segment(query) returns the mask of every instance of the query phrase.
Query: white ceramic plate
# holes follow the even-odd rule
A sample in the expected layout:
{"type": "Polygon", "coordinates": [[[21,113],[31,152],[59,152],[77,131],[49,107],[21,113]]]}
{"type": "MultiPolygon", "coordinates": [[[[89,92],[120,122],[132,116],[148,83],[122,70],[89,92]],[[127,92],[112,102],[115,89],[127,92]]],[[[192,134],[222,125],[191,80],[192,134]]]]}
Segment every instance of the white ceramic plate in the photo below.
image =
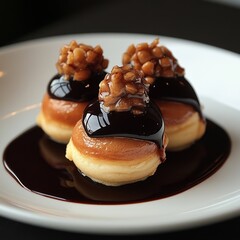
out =
{"type": "MultiPolygon", "coordinates": [[[[240,163],[239,159],[240,151],[240,133],[239,122],[240,118],[239,73],[240,60],[239,55],[213,47],[188,41],[164,37],[160,37],[161,43],[168,47],[186,70],[186,76],[196,90],[203,105],[205,115],[226,129],[232,139],[232,151],[225,164],[213,175],[201,183],[186,191],[168,198],[144,203],[120,205],[90,205],[64,202],[52,199],[32,193],[24,189],[8,174],[1,160],[0,165],[0,214],[5,217],[28,223],[51,228],[81,232],[101,233],[108,234],[116,233],[125,234],[134,233],[161,232],[188,228],[208,224],[237,216],[240,212],[240,163]]],[[[40,103],[48,81],[56,72],[55,65],[59,52],[60,47],[74,39],[78,41],[92,45],[100,44],[104,50],[104,55],[110,59],[109,71],[113,65],[121,65],[121,55],[131,43],[150,42],[157,36],[126,34],[86,34],[55,37],[21,43],[0,49],[0,137],[0,153],[2,154],[6,145],[18,135],[31,126],[35,124],[35,118],[39,110],[40,103]]]]}

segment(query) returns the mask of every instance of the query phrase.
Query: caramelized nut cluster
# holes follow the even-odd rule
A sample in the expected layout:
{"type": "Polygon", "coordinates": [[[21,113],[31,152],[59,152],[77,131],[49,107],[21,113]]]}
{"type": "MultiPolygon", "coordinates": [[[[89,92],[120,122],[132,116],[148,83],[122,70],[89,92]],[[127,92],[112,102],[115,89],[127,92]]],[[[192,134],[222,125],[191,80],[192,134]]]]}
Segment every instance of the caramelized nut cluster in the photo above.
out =
{"type": "Polygon", "coordinates": [[[123,65],[129,64],[133,65],[135,69],[140,70],[143,72],[147,83],[152,84],[156,77],[165,77],[184,76],[184,69],[179,66],[177,61],[170,51],[164,46],[158,46],[159,40],[157,37],[151,44],[145,43],[141,43],[135,46],[133,44],[129,46],[125,53],[123,54],[122,61],[123,65]]]}
{"type": "Polygon", "coordinates": [[[148,88],[146,84],[145,86],[143,74],[139,71],[135,69],[130,65],[126,65],[122,67],[114,66],[111,72],[107,74],[100,84],[99,93],[99,101],[103,103],[103,106],[106,111],[127,111],[131,110],[133,114],[142,114],[146,105],[149,101],[148,92],[148,88]]]}
{"type": "Polygon", "coordinates": [[[108,67],[108,60],[103,57],[103,52],[102,48],[98,45],[94,47],[80,43],[79,45],[74,39],[69,45],[66,45],[61,48],[59,58],[56,64],[57,69],[59,74],[64,75],[67,81],[71,76],[75,80],[81,81],[86,80],[90,77],[92,73],[99,73],[108,67]]]}

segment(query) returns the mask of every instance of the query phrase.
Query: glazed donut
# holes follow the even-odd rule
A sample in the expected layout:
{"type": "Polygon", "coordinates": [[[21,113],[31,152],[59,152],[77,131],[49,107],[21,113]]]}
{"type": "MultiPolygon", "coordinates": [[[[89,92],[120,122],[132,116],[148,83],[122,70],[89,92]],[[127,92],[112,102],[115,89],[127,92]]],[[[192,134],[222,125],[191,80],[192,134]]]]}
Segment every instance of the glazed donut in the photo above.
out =
{"type": "Polygon", "coordinates": [[[99,95],[98,100],[86,107],[84,111],[83,117],[75,126],[66,150],[66,157],[73,162],[82,173],[90,178],[94,181],[111,186],[118,186],[143,180],[153,175],[156,171],[158,167],[166,158],[165,149],[168,142],[168,138],[164,131],[164,125],[159,108],[154,104],[150,102],[147,94],[148,90],[143,83],[144,79],[140,73],[128,66],[121,67],[115,66],[110,73],[106,75],[104,79],[100,84],[99,95]]]}
{"type": "Polygon", "coordinates": [[[171,51],[164,46],[158,46],[159,40],[157,37],[151,44],[146,43],[142,43],[135,45],[130,45],[124,54],[122,59],[123,65],[131,64],[136,69],[140,71],[144,74],[146,84],[149,84],[149,98],[159,106],[164,120],[166,133],[169,139],[167,150],[175,151],[176,150],[181,150],[190,146],[204,135],[206,128],[206,122],[202,112],[199,100],[193,88],[184,76],[185,72],[183,68],[179,65],[177,60],[173,55],[171,51]]]}
{"type": "Polygon", "coordinates": [[[50,81],[47,88],[47,91],[44,95],[42,102],[40,113],[38,114],[36,122],[51,139],[57,142],[64,143],[68,143],[74,126],[81,117],[84,109],[92,100],[97,98],[98,94],[99,84],[104,77],[106,73],[104,70],[108,65],[108,60],[103,57],[103,51],[100,46],[93,47],[83,44],[79,44],[75,41],[71,41],[69,45],[65,45],[60,51],[60,55],[56,65],[58,72],[50,81]]]}
{"type": "MultiPolygon", "coordinates": [[[[114,137],[110,138],[107,137],[103,138],[92,138],[87,135],[82,125],[82,121],[79,121],[73,131],[73,135],[68,145],[67,144],[66,157],[70,160],[72,160],[77,167],[85,175],[89,177],[93,180],[102,184],[112,186],[118,186],[131,183],[145,179],[154,174],[158,166],[165,157],[164,147],[160,150],[154,142],[128,138],[118,138],[114,137]]],[[[164,134],[164,146],[167,146],[167,139],[164,134]]]]}

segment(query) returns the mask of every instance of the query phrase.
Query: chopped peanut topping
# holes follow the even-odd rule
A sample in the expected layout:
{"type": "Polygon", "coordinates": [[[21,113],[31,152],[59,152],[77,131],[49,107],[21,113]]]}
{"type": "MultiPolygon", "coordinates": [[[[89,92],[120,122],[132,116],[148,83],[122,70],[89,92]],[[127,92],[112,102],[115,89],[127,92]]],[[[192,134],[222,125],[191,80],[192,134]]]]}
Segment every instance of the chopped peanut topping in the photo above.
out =
{"type": "Polygon", "coordinates": [[[164,46],[158,46],[159,40],[157,37],[151,44],[143,43],[137,44],[135,47],[133,44],[129,46],[125,53],[123,54],[122,61],[123,65],[129,64],[133,65],[136,70],[142,71],[145,77],[146,82],[150,84],[154,82],[156,77],[165,77],[184,76],[184,69],[178,65],[176,58],[172,55],[171,51],[164,46]]]}
{"type": "Polygon", "coordinates": [[[139,114],[143,113],[144,109],[149,101],[148,92],[148,87],[145,83],[145,81],[142,73],[134,68],[130,65],[126,65],[122,67],[114,66],[111,73],[107,74],[100,84],[99,95],[99,101],[103,102],[103,106],[106,111],[127,111],[131,110],[135,114],[139,114]]]}
{"type": "Polygon", "coordinates": [[[74,77],[72,78],[79,81],[86,80],[90,77],[92,73],[99,73],[108,67],[109,61],[103,57],[103,52],[102,48],[98,45],[94,47],[80,43],[79,45],[74,39],[69,45],[66,45],[61,48],[59,57],[56,66],[59,74],[64,75],[66,80],[70,79],[70,77],[74,77]]]}

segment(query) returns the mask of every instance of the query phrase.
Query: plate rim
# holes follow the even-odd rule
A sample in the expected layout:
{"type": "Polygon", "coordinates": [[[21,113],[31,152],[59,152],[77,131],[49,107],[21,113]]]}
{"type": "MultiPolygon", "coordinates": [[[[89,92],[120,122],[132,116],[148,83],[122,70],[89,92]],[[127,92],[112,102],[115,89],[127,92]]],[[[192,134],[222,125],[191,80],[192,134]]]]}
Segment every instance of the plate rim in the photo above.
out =
{"type": "MultiPolygon", "coordinates": [[[[96,226],[94,232],[101,234],[111,234],[116,233],[120,234],[143,233],[163,232],[173,230],[177,230],[199,226],[205,225],[210,223],[217,222],[231,218],[239,215],[238,211],[226,214],[217,216],[210,218],[208,216],[208,221],[205,219],[203,219],[199,222],[192,222],[192,226],[189,226],[189,223],[185,222],[176,226],[169,226],[169,225],[159,229],[159,226],[155,225],[140,228],[135,226],[126,227],[125,231],[121,231],[122,227],[115,226],[115,228],[112,228],[107,231],[106,230],[96,226]]],[[[16,48],[22,47],[27,48],[29,44],[40,44],[49,40],[54,41],[66,38],[78,37],[91,35],[92,36],[96,35],[100,36],[101,35],[107,36],[115,35],[115,36],[119,35],[127,37],[128,36],[139,36],[148,38],[156,35],[149,34],[122,33],[85,33],[83,34],[72,34],[60,35],[52,37],[47,37],[25,41],[18,43],[16,43],[6,46],[0,48],[0,54],[9,52],[7,51],[12,51],[16,48]]],[[[40,222],[33,222],[34,216],[37,218],[34,214],[29,213],[26,209],[17,209],[18,220],[26,221],[26,223],[32,224],[45,227],[49,226],[49,223],[46,222],[47,217],[41,216],[42,218],[40,222]],[[28,217],[23,220],[21,219],[27,212],[28,217]]],[[[176,40],[177,41],[190,42],[195,45],[196,44],[203,47],[207,46],[216,50],[224,52],[239,57],[238,54],[230,51],[213,46],[188,40],[171,37],[166,36],[162,36],[163,38],[176,40]]],[[[14,215],[14,211],[9,207],[2,205],[0,200],[0,214],[4,215],[4,217],[8,217],[14,220],[14,216],[8,216],[9,211],[14,215]]],[[[81,228],[78,230],[74,227],[68,226],[64,228],[67,230],[80,232],[79,231],[88,233],[92,231],[92,229],[87,229],[81,228]]],[[[60,228],[54,225],[55,224],[50,224],[52,228],[58,229],[60,228]]]]}

